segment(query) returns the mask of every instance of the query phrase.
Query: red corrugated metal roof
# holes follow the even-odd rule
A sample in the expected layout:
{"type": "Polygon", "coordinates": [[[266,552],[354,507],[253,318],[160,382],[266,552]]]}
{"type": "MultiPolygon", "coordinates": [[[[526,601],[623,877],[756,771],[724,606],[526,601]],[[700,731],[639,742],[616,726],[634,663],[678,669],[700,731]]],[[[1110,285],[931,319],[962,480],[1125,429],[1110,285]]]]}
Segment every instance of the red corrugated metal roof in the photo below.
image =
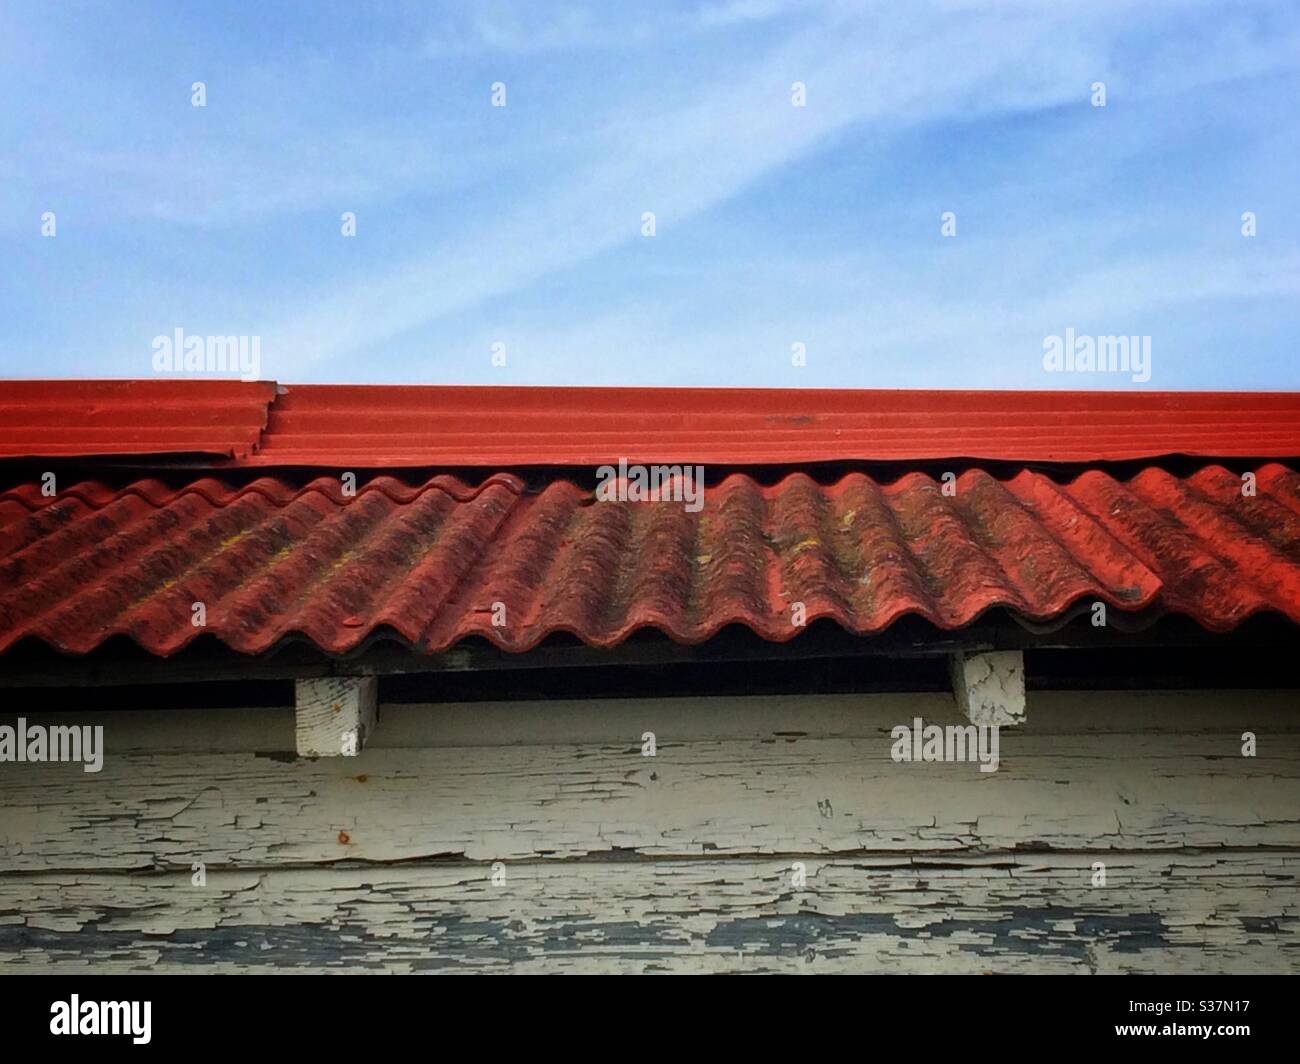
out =
{"type": "Polygon", "coordinates": [[[1065,485],[1028,470],[1004,481],[976,468],[959,476],[955,498],[920,472],[887,484],[854,472],[825,487],[798,472],[769,487],[737,473],[706,492],[703,510],[692,515],[681,504],[596,502],[591,493],[561,479],[530,495],[515,478],[498,474],[474,489],[442,476],[413,487],[383,476],[362,483],[355,497],[344,496],[335,477],[301,483],[270,476],[236,488],[210,477],[178,489],[145,480],[117,490],[89,481],[44,499],[33,484],[0,495],[0,650],[29,635],[65,651],[85,652],[121,632],[156,654],[172,654],[205,630],[238,651],[255,654],[296,633],[335,653],[349,650],[378,629],[392,629],[423,651],[438,651],[475,634],[511,651],[527,650],[552,632],[570,632],[596,647],[616,644],[641,627],[657,628],[683,642],[698,643],[733,622],[778,642],[794,636],[793,605],[804,602],[808,622],[827,616],[855,633],[879,632],[904,614],[916,613],[945,629],[957,628],[997,605],[1037,622],[1057,618],[1079,599],[1102,599],[1118,610],[1178,611],[1215,630],[1228,630],[1256,611],[1272,610],[1300,623],[1300,475],[1279,464],[1259,468],[1257,495],[1243,495],[1241,477],[1213,464],[1184,479],[1152,467],[1123,482],[1094,469],[1065,485]],[[206,604],[206,629],[191,625],[194,602],[206,604]],[[504,604],[504,626],[493,626],[495,603],[504,604]]]}
{"type": "Polygon", "coordinates": [[[1023,462],[1124,460],[1179,454],[1213,457],[1300,457],[1300,393],[999,392],[752,389],[334,386],[228,382],[159,380],[106,382],[7,382],[0,403],[0,456],[199,452],[234,456],[221,464],[358,469],[411,466],[500,468],[545,465],[593,466],[613,462],[686,462],[737,466],[855,460],[916,461],[959,457],[1023,462]]]}
{"type": "Polygon", "coordinates": [[[112,454],[155,455],[191,452],[245,459],[259,443],[276,390],[274,383],[206,380],[125,380],[117,381],[0,381],[0,457],[81,457],[112,454]]]}

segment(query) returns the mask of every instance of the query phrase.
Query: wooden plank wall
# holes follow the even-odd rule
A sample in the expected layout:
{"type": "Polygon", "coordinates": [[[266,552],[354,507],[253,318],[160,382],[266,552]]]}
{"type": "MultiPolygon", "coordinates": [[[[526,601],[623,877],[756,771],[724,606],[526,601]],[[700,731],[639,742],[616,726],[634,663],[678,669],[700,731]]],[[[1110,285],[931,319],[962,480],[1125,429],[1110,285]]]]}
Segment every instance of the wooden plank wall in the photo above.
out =
{"type": "MultiPolygon", "coordinates": [[[[932,694],[383,706],[373,743],[357,758],[297,759],[291,709],[59,714],[56,722],[105,724],[104,770],[87,775],[79,765],[0,764],[0,971],[271,971],[1300,972],[1300,713],[1291,692],[1031,693],[1027,725],[1002,731],[1000,771],[981,774],[976,764],[906,764],[890,760],[890,728],[904,722],[957,723],[951,698],[932,694]],[[1257,734],[1258,756],[1241,757],[1243,731],[1257,734]],[[655,733],[656,756],[643,756],[643,733],[655,733]]],[[[28,719],[55,723],[32,705],[28,719]]]]}

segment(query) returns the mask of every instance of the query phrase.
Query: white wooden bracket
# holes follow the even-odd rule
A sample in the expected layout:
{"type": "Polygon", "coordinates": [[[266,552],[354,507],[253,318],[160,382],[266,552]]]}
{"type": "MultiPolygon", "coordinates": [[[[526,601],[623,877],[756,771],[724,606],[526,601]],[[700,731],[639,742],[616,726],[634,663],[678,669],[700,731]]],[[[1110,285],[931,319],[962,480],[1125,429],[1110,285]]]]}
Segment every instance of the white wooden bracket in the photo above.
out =
{"type": "Polygon", "coordinates": [[[958,653],[950,655],[950,671],[957,706],[971,722],[977,725],[1004,726],[1022,724],[1026,717],[1026,703],[1023,655],[1022,651],[999,651],[968,654],[958,653]]]}
{"type": "Polygon", "coordinates": [[[374,676],[358,677],[337,676],[297,680],[295,686],[296,711],[295,716],[297,754],[304,757],[352,756],[359,754],[374,731],[377,720],[377,680],[374,676]]]}

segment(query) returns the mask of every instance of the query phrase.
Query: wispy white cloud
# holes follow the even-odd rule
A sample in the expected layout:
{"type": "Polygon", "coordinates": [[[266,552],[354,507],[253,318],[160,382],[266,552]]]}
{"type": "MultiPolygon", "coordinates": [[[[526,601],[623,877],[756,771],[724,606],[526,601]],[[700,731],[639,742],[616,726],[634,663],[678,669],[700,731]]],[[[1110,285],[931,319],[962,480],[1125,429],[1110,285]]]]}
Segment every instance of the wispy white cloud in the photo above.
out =
{"type": "Polygon", "coordinates": [[[524,5],[488,0],[466,7],[459,18],[438,17],[424,36],[424,50],[435,56],[483,51],[520,55],[593,49],[625,49],[681,40],[685,37],[801,16],[834,12],[838,6],[833,0],[724,0],[696,5],[671,5],[658,0],[625,0],[621,3],[575,2],[524,5]]]}
{"type": "MultiPolygon", "coordinates": [[[[468,236],[415,255],[376,276],[342,286],[330,286],[269,328],[274,363],[283,377],[306,374],[315,361],[374,346],[475,304],[510,293],[616,245],[636,241],[642,210],[655,211],[662,239],[698,214],[735,196],[764,174],[796,165],[851,128],[866,136],[891,134],[923,124],[1082,105],[1091,80],[1115,66],[1113,18],[1123,6],[998,5],[993,8],[949,3],[933,9],[878,7],[852,22],[838,18],[799,33],[755,62],[715,67],[708,78],[664,88],[663,99],[632,99],[586,157],[573,159],[569,172],[491,213],[468,236]],[[791,108],[788,88],[796,80],[808,83],[808,107],[791,108]]],[[[1158,17],[1144,27],[1151,35],[1147,86],[1132,95],[1220,80],[1283,62],[1287,41],[1263,42],[1243,29],[1229,38],[1212,68],[1184,64],[1185,46],[1158,17]]]]}

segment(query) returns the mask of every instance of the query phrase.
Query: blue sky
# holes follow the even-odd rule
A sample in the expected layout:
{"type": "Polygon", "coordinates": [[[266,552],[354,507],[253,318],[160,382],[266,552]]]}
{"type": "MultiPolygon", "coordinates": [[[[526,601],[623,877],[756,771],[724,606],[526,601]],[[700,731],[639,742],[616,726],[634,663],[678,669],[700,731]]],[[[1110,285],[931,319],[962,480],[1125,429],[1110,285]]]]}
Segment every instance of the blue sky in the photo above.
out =
{"type": "Polygon", "coordinates": [[[414,3],[33,3],[8,1],[0,9],[0,376],[150,376],[153,338],[184,333],[260,336],[263,377],[289,382],[359,382],[987,388],[1300,389],[1300,6],[1292,2],[817,2],[813,0],[414,3]],[[1044,372],[1043,340],[1065,332],[1151,336],[1151,379],[1044,372]],[[205,82],[206,107],[191,106],[193,82],[205,82]],[[341,235],[344,211],[356,212],[356,236],[341,235]],[[1243,237],[1241,215],[1254,212],[1258,234],[1243,237]],[[941,215],[956,214],[956,236],[941,235],[941,215]],[[493,83],[505,83],[506,107],[492,107],[493,83]],[[42,236],[43,213],[55,212],[56,236],[42,236]],[[806,106],[792,105],[793,83],[806,85],[806,106]],[[1092,106],[1092,84],[1101,81],[1107,106],[1092,106]],[[655,236],[641,234],[645,211],[655,212],[655,236]],[[806,365],[792,365],[793,344],[805,344],[806,365]]]}

